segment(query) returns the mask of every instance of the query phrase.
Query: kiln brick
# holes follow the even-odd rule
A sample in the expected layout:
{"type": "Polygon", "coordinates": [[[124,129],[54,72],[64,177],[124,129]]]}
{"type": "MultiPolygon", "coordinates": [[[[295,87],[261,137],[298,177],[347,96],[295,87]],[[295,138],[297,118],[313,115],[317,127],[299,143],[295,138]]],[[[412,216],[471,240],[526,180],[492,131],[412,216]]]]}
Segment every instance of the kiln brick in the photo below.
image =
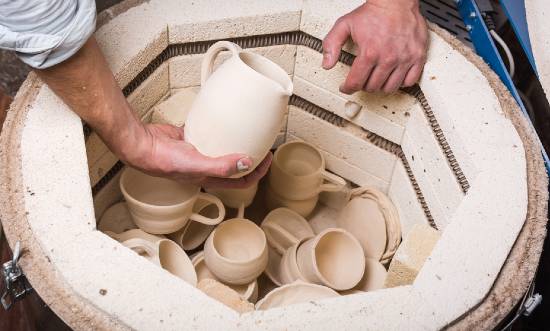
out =
{"type": "Polygon", "coordinates": [[[168,64],[165,63],[155,70],[153,74],[146,79],[139,87],[128,96],[127,100],[138,115],[141,118],[164,96],[170,92],[168,64]]]}
{"type": "Polygon", "coordinates": [[[398,161],[394,169],[388,192],[388,196],[397,208],[403,236],[406,236],[415,224],[429,224],[421,205],[413,188],[410,180],[402,163],[398,161]]]}
{"type": "Polygon", "coordinates": [[[219,301],[229,307],[242,314],[243,313],[254,311],[254,305],[251,303],[241,298],[239,294],[235,291],[227,286],[213,279],[204,279],[199,282],[197,286],[202,291],[209,296],[219,301]]]}
{"type": "Polygon", "coordinates": [[[403,127],[409,119],[405,114],[416,101],[412,96],[400,92],[390,95],[379,93],[369,93],[361,91],[351,95],[347,95],[339,92],[339,86],[345,79],[349,71],[349,66],[339,62],[330,70],[324,70],[319,65],[322,61],[322,54],[304,46],[298,46],[294,74],[299,77],[321,88],[346,100],[353,101],[363,106],[363,111],[367,110],[385,118],[394,123],[403,127]]]}
{"type": "Polygon", "coordinates": [[[388,118],[370,110],[364,106],[354,118],[348,118],[345,113],[345,105],[348,100],[336,94],[329,92],[298,76],[294,76],[294,94],[295,94],[311,102],[312,100],[318,106],[334,113],[350,121],[355,124],[375,133],[395,143],[400,144],[405,128],[401,125],[388,119],[388,118]]]}
{"type": "Polygon", "coordinates": [[[186,89],[173,95],[153,108],[152,123],[169,124],[179,127],[183,126],[188,113],[196,96],[196,92],[191,89],[186,89]]]}
{"type": "Polygon", "coordinates": [[[389,266],[387,277],[385,283],[385,287],[393,287],[405,285],[409,285],[413,283],[417,275],[439,239],[440,235],[438,231],[425,224],[415,224],[399,247],[389,266]]]}

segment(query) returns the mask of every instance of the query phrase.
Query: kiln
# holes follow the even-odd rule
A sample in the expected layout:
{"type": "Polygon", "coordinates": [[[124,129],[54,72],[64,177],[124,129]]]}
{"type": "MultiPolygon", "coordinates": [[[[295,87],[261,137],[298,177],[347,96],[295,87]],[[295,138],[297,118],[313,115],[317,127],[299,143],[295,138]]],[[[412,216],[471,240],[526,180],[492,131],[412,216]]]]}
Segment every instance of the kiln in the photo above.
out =
{"type": "Polygon", "coordinates": [[[76,329],[325,329],[389,329],[492,328],[507,315],[525,292],[534,274],[545,234],[548,192],[547,180],[536,136],[504,86],[483,61],[447,33],[431,26],[429,56],[420,85],[394,95],[357,93],[349,97],[337,91],[348,70],[354,50],[350,46],[334,70],[321,70],[321,41],[336,18],[357,6],[362,1],[290,1],[228,1],[212,3],[169,0],[126,1],[103,13],[98,20],[97,38],[118,81],[136,112],[146,121],[150,120],[152,107],[177,90],[199,86],[201,54],[216,40],[228,39],[264,55],[282,66],[293,79],[295,90],[289,105],[286,125],[276,144],[292,139],[304,139],[324,151],[328,169],[357,185],[371,185],[387,193],[398,209],[404,234],[416,223],[426,223],[441,231],[441,238],[413,284],[409,285],[240,315],[191,286],[141,258],[97,230],[96,221],[106,208],[121,199],[117,181],[121,165],[90,129],[82,130],[82,122],[32,73],[14,101],[1,140],[1,220],[11,246],[20,241],[24,251],[19,263],[39,295],[67,324],[76,329]],[[358,113],[345,110],[362,107],[358,113]]]}

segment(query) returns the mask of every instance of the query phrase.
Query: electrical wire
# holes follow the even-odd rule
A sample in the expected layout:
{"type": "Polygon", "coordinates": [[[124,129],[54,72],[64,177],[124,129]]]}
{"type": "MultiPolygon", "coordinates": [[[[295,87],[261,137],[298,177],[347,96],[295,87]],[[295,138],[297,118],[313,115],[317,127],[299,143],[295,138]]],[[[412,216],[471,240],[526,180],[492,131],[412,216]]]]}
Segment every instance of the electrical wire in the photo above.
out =
{"type": "Polygon", "coordinates": [[[502,38],[500,37],[496,31],[492,29],[491,31],[490,29],[490,33],[497,43],[501,46],[505,53],[507,57],[509,65],[509,70],[508,70],[511,77],[513,78],[515,73],[515,62],[512,54],[509,48],[502,38]]]}

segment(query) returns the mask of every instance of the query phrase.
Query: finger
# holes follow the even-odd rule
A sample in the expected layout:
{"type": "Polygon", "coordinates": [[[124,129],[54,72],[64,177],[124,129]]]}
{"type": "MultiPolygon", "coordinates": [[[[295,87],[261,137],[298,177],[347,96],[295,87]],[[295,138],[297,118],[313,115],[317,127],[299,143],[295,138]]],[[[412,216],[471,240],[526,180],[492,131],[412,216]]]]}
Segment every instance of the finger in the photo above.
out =
{"type": "Polygon", "coordinates": [[[337,62],[339,58],[342,46],[343,46],[350,34],[350,28],[345,17],[340,17],[336,22],[323,41],[323,60],[322,65],[324,69],[331,69],[337,62]]]}
{"type": "Polygon", "coordinates": [[[347,94],[351,94],[357,91],[362,90],[370,75],[374,67],[375,63],[375,59],[367,54],[366,52],[365,54],[355,58],[355,59],[344,83],[340,87],[340,92],[347,94]]]}
{"type": "Polygon", "coordinates": [[[424,64],[422,63],[418,63],[414,65],[413,65],[408,72],[405,77],[402,86],[407,87],[413,86],[415,84],[419,81],[421,76],[424,64]]]}
{"type": "Polygon", "coordinates": [[[208,177],[202,182],[202,186],[206,188],[214,188],[237,189],[241,189],[246,188],[256,183],[263,177],[267,174],[270,165],[272,160],[272,155],[270,152],[259,165],[249,174],[243,177],[239,178],[228,178],[208,177]]]}
{"type": "Polygon", "coordinates": [[[206,177],[218,177],[225,178],[230,177],[241,172],[246,172],[251,168],[253,163],[251,159],[245,155],[241,154],[231,154],[219,157],[210,157],[203,155],[197,151],[196,151],[193,156],[192,160],[186,160],[193,164],[187,168],[189,172],[206,177]]]}
{"type": "Polygon", "coordinates": [[[392,93],[397,91],[403,84],[404,79],[408,72],[411,67],[410,65],[401,65],[394,70],[390,75],[383,86],[382,91],[386,93],[392,93]]]}
{"type": "Polygon", "coordinates": [[[364,88],[367,92],[373,92],[380,91],[382,87],[387,80],[389,76],[393,71],[395,69],[395,65],[391,66],[387,64],[377,64],[373,71],[369,77],[367,82],[364,88]]]}

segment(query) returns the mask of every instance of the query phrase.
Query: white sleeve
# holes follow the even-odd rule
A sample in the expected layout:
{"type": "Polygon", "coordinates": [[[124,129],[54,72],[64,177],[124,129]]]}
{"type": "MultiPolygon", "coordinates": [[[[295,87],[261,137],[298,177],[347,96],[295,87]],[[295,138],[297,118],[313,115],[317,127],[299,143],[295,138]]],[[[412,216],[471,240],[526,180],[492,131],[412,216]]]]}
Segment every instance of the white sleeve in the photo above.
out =
{"type": "Polygon", "coordinates": [[[84,44],[95,30],[96,15],[95,0],[0,0],[0,48],[14,50],[21,60],[32,67],[40,69],[46,68],[62,62],[76,53],[84,44]]]}

